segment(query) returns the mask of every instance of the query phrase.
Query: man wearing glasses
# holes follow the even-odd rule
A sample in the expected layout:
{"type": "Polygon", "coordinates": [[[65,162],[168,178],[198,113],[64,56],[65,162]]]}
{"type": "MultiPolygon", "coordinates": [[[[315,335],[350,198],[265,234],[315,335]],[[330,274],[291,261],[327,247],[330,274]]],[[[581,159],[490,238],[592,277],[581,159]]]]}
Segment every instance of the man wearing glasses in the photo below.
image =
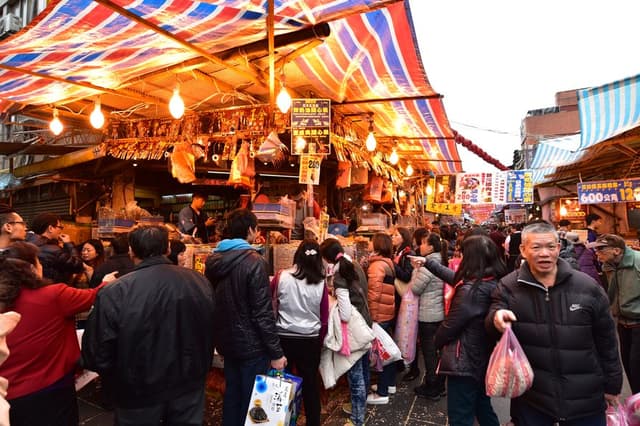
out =
{"type": "Polygon", "coordinates": [[[617,328],[620,344],[622,362],[633,394],[640,392],[640,252],[627,247],[623,238],[614,234],[603,234],[588,246],[595,249],[598,259],[601,263],[609,284],[608,293],[612,313],[617,323],[617,328]]]}
{"type": "Polygon", "coordinates": [[[64,227],[61,223],[59,215],[50,213],[40,213],[31,220],[31,227],[33,232],[28,233],[26,241],[32,243],[40,248],[38,256],[43,268],[43,277],[56,283],[69,283],[73,274],[78,273],[83,271],[83,263],[79,254],[69,236],[63,232],[64,227]]]}
{"type": "Polygon", "coordinates": [[[11,242],[25,239],[27,229],[26,224],[20,215],[12,208],[3,204],[0,207],[0,250],[6,248],[11,242]]]}

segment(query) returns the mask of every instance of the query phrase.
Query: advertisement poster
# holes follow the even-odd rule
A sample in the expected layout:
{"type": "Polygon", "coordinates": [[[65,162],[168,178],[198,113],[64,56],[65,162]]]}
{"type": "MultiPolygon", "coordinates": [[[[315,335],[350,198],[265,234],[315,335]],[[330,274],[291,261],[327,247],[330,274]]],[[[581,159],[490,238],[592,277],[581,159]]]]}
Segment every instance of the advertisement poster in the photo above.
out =
{"type": "Polygon", "coordinates": [[[427,201],[426,210],[435,213],[457,216],[462,214],[462,204],[455,204],[455,184],[456,182],[455,175],[439,175],[429,180],[429,185],[432,190],[430,194],[427,191],[427,201]]]}
{"type": "Polygon", "coordinates": [[[640,202],[640,179],[623,179],[625,180],[605,181],[581,182],[577,184],[578,199],[580,204],[593,204],[606,203],[629,202],[640,202]]]}
{"type": "Polygon", "coordinates": [[[291,153],[294,155],[301,155],[307,153],[320,153],[326,155],[331,153],[330,133],[331,123],[331,103],[330,99],[292,99],[291,118],[291,153]]]}
{"type": "Polygon", "coordinates": [[[299,184],[306,184],[319,185],[320,173],[320,168],[323,157],[323,155],[319,154],[305,154],[300,157],[299,178],[299,184]]]}
{"type": "Polygon", "coordinates": [[[493,201],[492,193],[493,187],[493,177],[492,173],[460,173],[456,175],[456,181],[455,202],[459,204],[479,204],[492,203],[493,201]]]}
{"type": "Polygon", "coordinates": [[[506,171],[494,173],[493,200],[496,204],[533,204],[533,191],[532,172],[529,170],[517,170],[515,171],[506,171]]]}
{"type": "Polygon", "coordinates": [[[556,211],[556,217],[560,217],[562,219],[573,220],[584,219],[587,213],[582,209],[581,205],[578,201],[578,198],[572,197],[570,198],[560,198],[557,205],[558,211],[556,211]]]}

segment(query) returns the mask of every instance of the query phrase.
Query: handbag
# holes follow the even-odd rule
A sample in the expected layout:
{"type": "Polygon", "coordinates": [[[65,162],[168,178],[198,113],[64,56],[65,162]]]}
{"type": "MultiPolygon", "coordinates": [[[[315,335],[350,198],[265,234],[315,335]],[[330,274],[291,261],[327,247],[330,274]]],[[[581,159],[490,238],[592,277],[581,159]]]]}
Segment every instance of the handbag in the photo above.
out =
{"type": "Polygon", "coordinates": [[[278,290],[279,281],[282,270],[278,270],[274,275],[270,283],[271,296],[271,300],[274,316],[277,320],[279,307],[278,290]]]}
{"type": "Polygon", "coordinates": [[[373,323],[372,330],[375,337],[372,343],[370,355],[370,365],[374,367],[378,371],[382,371],[383,367],[401,359],[402,357],[400,350],[390,335],[377,323],[373,323]]]}

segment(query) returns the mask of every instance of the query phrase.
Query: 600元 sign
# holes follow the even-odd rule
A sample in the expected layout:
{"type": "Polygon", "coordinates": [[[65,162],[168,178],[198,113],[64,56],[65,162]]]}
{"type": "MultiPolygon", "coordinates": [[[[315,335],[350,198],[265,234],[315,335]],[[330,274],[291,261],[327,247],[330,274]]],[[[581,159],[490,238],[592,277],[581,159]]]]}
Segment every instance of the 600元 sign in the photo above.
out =
{"type": "Polygon", "coordinates": [[[626,179],[628,180],[588,182],[578,183],[577,187],[578,191],[578,196],[580,204],[613,203],[620,202],[633,202],[640,201],[640,179],[626,179]]]}

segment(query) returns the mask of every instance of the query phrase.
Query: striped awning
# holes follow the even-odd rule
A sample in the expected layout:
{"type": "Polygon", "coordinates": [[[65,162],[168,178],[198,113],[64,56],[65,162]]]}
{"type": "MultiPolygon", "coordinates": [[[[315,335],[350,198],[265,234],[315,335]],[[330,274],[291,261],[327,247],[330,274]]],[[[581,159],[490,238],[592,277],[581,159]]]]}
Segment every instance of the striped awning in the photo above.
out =
{"type": "Polygon", "coordinates": [[[578,92],[578,102],[582,135],[579,148],[584,149],[611,138],[640,125],[640,75],[632,77],[598,87],[580,90],[578,92]]]}
{"type": "Polygon", "coordinates": [[[577,161],[582,157],[584,153],[575,149],[579,145],[581,134],[576,135],[568,136],[558,138],[546,139],[540,140],[536,146],[534,157],[530,166],[533,169],[563,166],[577,161]]]}
{"type": "MultiPolygon", "coordinates": [[[[228,105],[229,100],[238,101],[239,97],[216,86],[203,93],[202,85],[209,75],[228,83],[231,92],[236,88],[245,88],[249,98],[268,101],[268,88],[256,86],[266,62],[265,58],[241,58],[230,61],[217,58],[216,54],[266,38],[266,0],[232,0],[202,1],[180,0],[53,0],[37,18],[18,34],[0,42],[0,113],[15,111],[15,105],[52,105],[92,99],[99,94],[125,93],[132,98],[121,109],[136,107],[141,98],[157,100],[155,108],[136,109],[136,113],[152,116],[166,113],[166,104],[175,83],[148,83],[145,78],[177,64],[184,64],[187,70],[207,62],[206,75],[194,74],[197,82],[181,81],[181,90],[190,100],[188,108],[205,110],[228,105]],[[202,62],[198,62],[199,52],[209,53],[202,62]],[[223,93],[212,101],[214,89],[223,93]],[[158,32],[140,21],[156,26],[158,32]]],[[[316,97],[330,98],[343,113],[373,112],[376,137],[401,136],[422,148],[421,166],[441,175],[462,171],[461,163],[441,98],[429,85],[419,54],[408,2],[393,0],[275,0],[275,34],[282,35],[323,22],[329,23],[332,32],[321,44],[297,56],[294,49],[279,48],[280,59],[292,58],[285,66],[287,85],[302,93],[313,92],[316,97]]]]}

